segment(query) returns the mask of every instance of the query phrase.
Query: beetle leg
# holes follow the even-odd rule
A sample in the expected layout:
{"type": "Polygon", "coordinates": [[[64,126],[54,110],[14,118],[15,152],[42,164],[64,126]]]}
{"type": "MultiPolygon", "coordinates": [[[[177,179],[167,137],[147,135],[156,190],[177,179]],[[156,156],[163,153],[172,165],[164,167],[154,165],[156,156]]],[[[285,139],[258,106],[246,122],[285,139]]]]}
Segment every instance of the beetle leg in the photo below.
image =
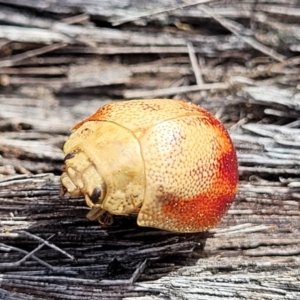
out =
{"type": "Polygon", "coordinates": [[[130,195],[130,199],[132,206],[133,206],[136,213],[139,213],[140,209],[140,207],[139,207],[135,204],[134,197],[133,195],[130,195]]]}
{"type": "Polygon", "coordinates": [[[113,215],[108,212],[104,210],[103,209],[103,213],[98,217],[98,222],[99,222],[101,226],[109,226],[113,224],[114,220],[113,215]]]}
{"type": "Polygon", "coordinates": [[[106,211],[99,207],[97,208],[95,207],[91,209],[86,216],[87,216],[88,219],[92,221],[95,220],[106,211]]]}
{"type": "Polygon", "coordinates": [[[61,180],[60,193],[61,196],[65,195],[66,191],[67,192],[73,197],[78,197],[82,196],[82,192],[81,191],[73,182],[69,176],[65,171],[61,176],[61,180]]]}
{"type": "Polygon", "coordinates": [[[103,208],[92,208],[88,214],[87,213],[87,218],[92,221],[98,219],[98,222],[103,226],[108,226],[112,224],[114,220],[113,221],[113,216],[108,212],[107,211],[102,209],[103,208]]]}
{"type": "Polygon", "coordinates": [[[61,184],[60,186],[60,190],[59,193],[60,197],[65,197],[63,196],[67,193],[67,189],[61,184]]]}

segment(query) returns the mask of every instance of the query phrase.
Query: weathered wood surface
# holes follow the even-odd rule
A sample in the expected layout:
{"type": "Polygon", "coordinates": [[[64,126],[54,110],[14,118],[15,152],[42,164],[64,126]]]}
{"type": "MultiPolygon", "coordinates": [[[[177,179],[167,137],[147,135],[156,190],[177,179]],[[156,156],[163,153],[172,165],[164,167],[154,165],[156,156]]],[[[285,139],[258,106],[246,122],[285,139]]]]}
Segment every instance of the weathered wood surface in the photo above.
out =
{"type": "Polygon", "coordinates": [[[300,299],[300,293],[300,157],[299,29],[300,23],[300,7],[298,1],[205,1],[201,4],[187,6],[192,2],[178,0],[158,1],[36,1],[0,0],[0,270],[0,299],[255,299],[300,299]],[[238,152],[240,179],[239,192],[231,209],[218,228],[204,234],[175,234],[136,226],[134,218],[119,217],[111,228],[102,228],[84,218],[88,210],[83,199],[62,199],[59,195],[59,176],[62,170],[63,155],[61,149],[72,125],[93,112],[104,103],[118,99],[138,97],[166,97],[183,98],[205,106],[227,125],[238,152]]]}

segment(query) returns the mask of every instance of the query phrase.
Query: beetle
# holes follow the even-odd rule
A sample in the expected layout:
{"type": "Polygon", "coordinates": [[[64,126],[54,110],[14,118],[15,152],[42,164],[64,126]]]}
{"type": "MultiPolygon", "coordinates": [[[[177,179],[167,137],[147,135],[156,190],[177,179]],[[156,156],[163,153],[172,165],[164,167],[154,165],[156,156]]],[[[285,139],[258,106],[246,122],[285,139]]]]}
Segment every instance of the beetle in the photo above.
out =
{"type": "Polygon", "coordinates": [[[72,197],[84,196],[87,204],[91,209],[87,216],[91,220],[98,219],[100,223],[112,224],[112,215],[122,215],[137,214],[137,225],[177,232],[201,232],[217,226],[235,198],[238,186],[238,166],[235,148],[225,127],[210,113],[197,105],[183,101],[163,99],[151,99],[114,102],[105,105],[96,112],[73,127],[73,132],[64,145],[64,171],[61,177],[62,192],[68,192],[72,197]]]}

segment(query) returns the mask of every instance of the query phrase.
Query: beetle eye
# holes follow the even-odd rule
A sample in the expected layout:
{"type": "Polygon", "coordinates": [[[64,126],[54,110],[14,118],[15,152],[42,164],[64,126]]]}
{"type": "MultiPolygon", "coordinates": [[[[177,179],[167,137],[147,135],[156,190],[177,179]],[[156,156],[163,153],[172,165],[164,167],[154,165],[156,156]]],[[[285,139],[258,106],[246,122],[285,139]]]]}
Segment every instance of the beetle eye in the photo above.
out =
{"type": "Polygon", "coordinates": [[[64,161],[66,161],[66,160],[74,158],[76,154],[76,152],[71,152],[69,153],[65,156],[64,161]]]}
{"type": "Polygon", "coordinates": [[[101,196],[101,189],[98,185],[97,187],[95,187],[91,195],[90,194],[90,199],[94,204],[98,203],[101,196]]]}

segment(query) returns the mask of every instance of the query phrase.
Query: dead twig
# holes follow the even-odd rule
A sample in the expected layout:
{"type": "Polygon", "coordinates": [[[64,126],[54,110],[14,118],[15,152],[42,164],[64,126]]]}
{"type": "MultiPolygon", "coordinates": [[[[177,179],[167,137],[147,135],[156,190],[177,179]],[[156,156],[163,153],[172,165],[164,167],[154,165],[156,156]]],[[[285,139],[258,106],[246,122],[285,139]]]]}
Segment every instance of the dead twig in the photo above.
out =
{"type": "Polygon", "coordinates": [[[25,52],[11,56],[10,59],[2,60],[0,62],[0,67],[10,67],[14,65],[14,64],[26,59],[40,55],[59,49],[60,49],[67,46],[67,44],[65,43],[57,43],[59,44],[55,44],[36,49],[25,52]]]}
{"type": "Polygon", "coordinates": [[[138,19],[147,18],[159,15],[159,14],[168,13],[177,10],[189,7],[195,6],[200,4],[205,3],[211,2],[211,0],[203,0],[199,1],[196,1],[198,2],[178,6],[167,9],[162,10],[150,13],[140,15],[126,18],[120,19],[112,22],[113,27],[114,26],[117,26],[125,23],[138,20],[138,19]]]}
{"type": "MultiPolygon", "coordinates": [[[[0,268],[7,268],[20,266],[23,263],[28,259],[31,257],[33,257],[34,253],[35,253],[41,249],[46,243],[46,241],[45,241],[36,248],[32,251],[27,254],[20,260],[15,262],[9,263],[0,263],[0,268]]],[[[56,235],[54,234],[47,239],[49,240],[56,235]]],[[[47,266],[48,264],[44,262],[47,266]]],[[[8,247],[10,247],[9,245],[8,247]]]]}
{"type": "Polygon", "coordinates": [[[28,232],[20,230],[22,231],[18,231],[23,234],[39,241],[51,248],[65,255],[69,258],[73,260],[74,261],[76,260],[74,256],[71,255],[65,251],[56,246],[57,245],[52,244],[45,240],[40,237],[37,236],[28,232]]]}
{"type": "Polygon", "coordinates": [[[285,56],[278,53],[274,50],[262,44],[256,40],[252,37],[248,36],[245,35],[246,30],[242,25],[237,23],[237,22],[230,20],[227,19],[215,13],[208,7],[204,5],[202,5],[198,7],[200,9],[216,20],[223,26],[237,36],[257,50],[269,56],[278,61],[283,62],[286,58],[285,56]]]}
{"type": "Polygon", "coordinates": [[[172,95],[185,93],[192,92],[196,92],[202,90],[212,90],[216,89],[221,90],[225,90],[229,88],[231,86],[227,83],[224,82],[222,83],[203,84],[201,85],[184,86],[178,87],[172,87],[164,89],[158,89],[149,91],[139,90],[134,90],[132,91],[128,90],[124,92],[124,96],[126,99],[133,98],[152,98],[168,96],[172,95]]]}
{"type": "Polygon", "coordinates": [[[11,263],[0,263],[0,269],[2,268],[6,269],[8,268],[17,266],[24,262],[24,261],[30,257],[35,260],[40,264],[44,266],[52,271],[55,271],[56,268],[52,266],[48,263],[41,259],[35,256],[34,253],[44,246],[44,244],[39,245],[38,247],[31,252],[26,251],[22,249],[8,245],[0,243],[0,245],[3,249],[5,248],[9,250],[16,251],[25,254],[25,256],[19,261],[11,263]]]}
{"type": "Polygon", "coordinates": [[[197,58],[195,54],[195,51],[192,43],[188,43],[187,46],[189,51],[189,55],[192,66],[195,76],[197,85],[201,86],[201,85],[205,84],[204,83],[201,70],[198,63],[197,58]]]}

